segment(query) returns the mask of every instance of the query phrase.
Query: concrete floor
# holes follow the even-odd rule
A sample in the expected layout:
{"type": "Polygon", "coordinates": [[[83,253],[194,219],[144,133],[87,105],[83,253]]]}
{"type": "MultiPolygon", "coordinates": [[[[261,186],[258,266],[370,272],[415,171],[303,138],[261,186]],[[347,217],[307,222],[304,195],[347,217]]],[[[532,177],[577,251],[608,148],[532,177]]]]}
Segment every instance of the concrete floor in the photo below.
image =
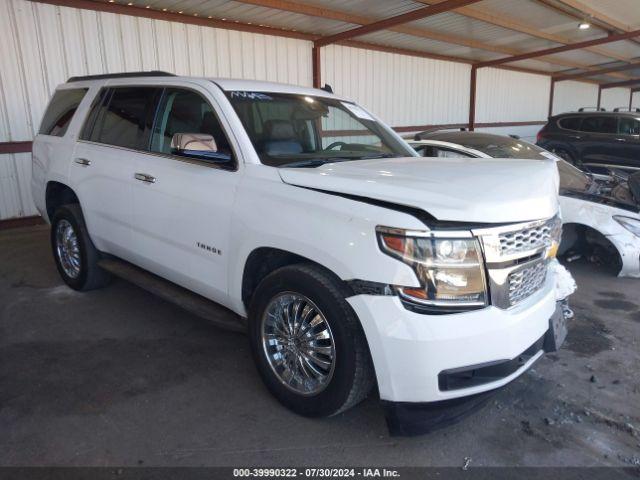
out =
{"type": "Polygon", "coordinates": [[[640,342],[640,280],[616,278],[580,261],[570,265],[580,289],[571,299],[576,311],[565,346],[559,353],[547,356],[525,375],[499,392],[483,410],[453,426],[425,436],[410,438],[390,438],[377,400],[373,397],[344,414],[323,421],[301,418],[281,407],[263,387],[253,365],[245,336],[222,331],[124,281],[118,280],[106,289],[83,294],[67,289],[58,277],[48,244],[46,227],[0,231],[0,465],[322,465],[462,466],[466,457],[471,466],[640,465],[640,342]]]}

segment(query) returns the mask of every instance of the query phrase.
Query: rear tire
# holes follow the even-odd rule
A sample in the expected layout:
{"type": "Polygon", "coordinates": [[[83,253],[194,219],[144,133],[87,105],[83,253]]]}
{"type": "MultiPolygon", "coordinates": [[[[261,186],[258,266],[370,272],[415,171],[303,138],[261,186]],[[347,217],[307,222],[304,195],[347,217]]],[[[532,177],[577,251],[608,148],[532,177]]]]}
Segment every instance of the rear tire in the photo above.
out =
{"type": "Polygon", "coordinates": [[[60,207],[56,210],[52,220],[50,241],[54,257],[59,274],[67,285],[75,290],[86,291],[103,287],[110,283],[111,275],[97,265],[101,255],[90,239],[81,209],[78,204],[69,204],[60,207]]]}
{"type": "Polygon", "coordinates": [[[321,268],[310,264],[300,264],[279,268],[261,281],[252,298],[249,310],[249,333],[253,355],[259,372],[268,389],[284,405],[298,414],[313,417],[331,416],[350,408],[365,398],[372,389],[374,382],[374,371],[364,333],[354,311],[345,299],[348,294],[339,280],[321,268]]]}

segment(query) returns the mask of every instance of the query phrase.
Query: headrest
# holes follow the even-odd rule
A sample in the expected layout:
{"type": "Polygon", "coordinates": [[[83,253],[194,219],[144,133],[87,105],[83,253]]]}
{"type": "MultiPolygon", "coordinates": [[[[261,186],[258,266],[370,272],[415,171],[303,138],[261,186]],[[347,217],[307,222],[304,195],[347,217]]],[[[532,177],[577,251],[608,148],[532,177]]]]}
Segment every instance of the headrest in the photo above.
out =
{"type": "Polygon", "coordinates": [[[265,124],[265,128],[267,136],[267,140],[271,141],[286,140],[291,140],[296,138],[295,132],[291,123],[285,120],[268,120],[265,124]]]}

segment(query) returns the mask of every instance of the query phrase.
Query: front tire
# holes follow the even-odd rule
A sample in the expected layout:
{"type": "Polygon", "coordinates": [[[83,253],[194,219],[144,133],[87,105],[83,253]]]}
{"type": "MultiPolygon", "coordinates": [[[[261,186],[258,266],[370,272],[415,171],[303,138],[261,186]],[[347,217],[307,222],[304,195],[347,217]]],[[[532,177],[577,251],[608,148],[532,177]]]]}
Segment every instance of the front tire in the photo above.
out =
{"type": "Polygon", "coordinates": [[[374,382],[373,368],[364,333],[354,311],[345,299],[348,294],[339,280],[321,268],[306,263],[281,268],[268,275],[258,286],[252,299],[249,311],[249,332],[253,356],[262,379],[273,395],[284,405],[298,414],[314,417],[330,416],[342,412],[364,399],[371,390],[374,382]]]}
{"type": "Polygon", "coordinates": [[[50,239],[54,257],[59,274],[67,285],[75,290],[84,291],[100,288],[108,284],[110,280],[110,274],[98,266],[100,254],[93,244],[89,236],[79,204],[69,204],[61,207],[56,210],[51,223],[51,234],[50,239]]]}

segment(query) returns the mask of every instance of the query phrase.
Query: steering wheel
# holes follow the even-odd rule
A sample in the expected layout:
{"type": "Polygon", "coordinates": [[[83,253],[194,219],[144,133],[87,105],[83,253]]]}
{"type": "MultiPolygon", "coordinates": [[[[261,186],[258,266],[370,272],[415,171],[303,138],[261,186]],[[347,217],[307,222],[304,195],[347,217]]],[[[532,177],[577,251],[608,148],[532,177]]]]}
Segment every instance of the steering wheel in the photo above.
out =
{"type": "Polygon", "coordinates": [[[347,144],[346,143],[346,142],[341,141],[337,141],[330,144],[330,145],[325,148],[325,150],[332,150],[336,147],[341,147],[347,144]]]}

